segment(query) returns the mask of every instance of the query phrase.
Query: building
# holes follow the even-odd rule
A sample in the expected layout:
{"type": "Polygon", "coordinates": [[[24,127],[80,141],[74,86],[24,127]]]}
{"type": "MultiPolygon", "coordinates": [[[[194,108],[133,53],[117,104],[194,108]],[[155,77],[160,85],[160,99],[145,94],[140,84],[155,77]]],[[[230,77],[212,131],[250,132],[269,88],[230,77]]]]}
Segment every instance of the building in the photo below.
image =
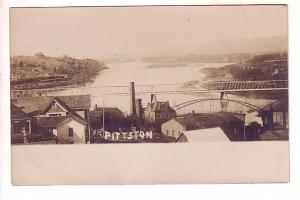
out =
{"type": "Polygon", "coordinates": [[[92,130],[104,128],[103,127],[103,113],[104,111],[104,115],[105,129],[108,130],[113,131],[117,131],[119,127],[125,126],[124,125],[124,116],[123,112],[119,109],[115,107],[104,107],[106,108],[99,107],[98,108],[96,104],[94,110],[90,111],[89,114],[90,123],[92,130]]]}
{"type": "Polygon", "coordinates": [[[284,99],[275,102],[266,107],[264,112],[260,112],[264,122],[264,127],[260,133],[259,134],[259,140],[288,140],[289,138],[289,122],[288,103],[288,99],[284,99]]]}
{"type": "Polygon", "coordinates": [[[220,127],[215,127],[217,128],[196,129],[198,130],[185,131],[180,135],[176,141],[177,142],[187,142],[191,143],[196,142],[230,142],[230,141],[226,135],[220,127]]]}
{"type": "Polygon", "coordinates": [[[267,127],[275,128],[276,127],[287,129],[288,129],[289,125],[288,120],[288,100],[286,99],[282,100],[280,100],[273,103],[268,106],[264,109],[265,111],[261,113],[264,123],[267,127]]]}
{"type": "Polygon", "coordinates": [[[135,102],[136,108],[136,117],[139,119],[143,119],[144,117],[144,111],[142,105],[142,100],[143,99],[139,98],[137,99],[136,100],[136,104],[135,102]]]}
{"type": "MultiPolygon", "coordinates": [[[[70,109],[82,117],[83,119],[88,120],[88,112],[91,106],[91,102],[90,97],[89,95],[73,95],[71,96],[44,96],[32,97],[28,97],[17,99],[13,99],[10,101],[23,110],[23,111],[31,116],[41,116],[45,115],[45,110],[51,107],[49,106],[55,103],[53,102],[59,102],[65,106],[69,107],[70,109]]],[[[58,111],[57,113],[52,109],[54,115],[64,114],[64,111],[60,112],[60,107],[56,108],[58,111]]]]}
{"type": "Polygon", "coordinates": [[[56,139],[60,143],[85,143],[87,137],[89,133],[89,118],[88,113],[91,105],[90,96],[86,95],[76,95],[74,96],[63,96],[51,97],[47,96],[33,97],[17,99],[13,99],[12,102],[15,106],[21,109],[31,120],[31,129],[32,135],[41,135],[45,139],[56,139]]]}
{"type": "Polygon", "coordinates": [[[211,128],[220,127],[224,132],[230,140],[234,141],[243,140],[244,126],[244,122],[240,119],[232,114],[228,113],[200,113],[202,114],[197,113],[189,114],[177,117],[166,122],[161,125],[161,131],[164,135],[175,138],[179,138],[181,134],[186,131],[211,128]]]}
{"type": "Polygon", "coordinates": [[[71,114],[70,115],[51,117],[45,117],[37,118],[37,125],[39,128],[39,134],[43,134],[44,138],[57,138],[58,143],[63,144],[68,144],[85,143],[86,141],[85,131],[87,123],[82,119],[71,114]]]}
{"type": "Polygon", "coordinates": [[[14,143],[25,143],[24,136],[31,133],[31,119],[23,110],[12,103],[11,104],[11,142],[14,143]]]}
{"type": "Polygon", "coordinates": [[[161,102],[157,101],[156,97],[153,93],[151,96],[151,101],[144,110],[144,118],[146,122],[153,124],[159,124],[159,125],[171,119],[176,117],[176,111],[172,108],[170,106],[168,101],[164,102],[161,102]]]}

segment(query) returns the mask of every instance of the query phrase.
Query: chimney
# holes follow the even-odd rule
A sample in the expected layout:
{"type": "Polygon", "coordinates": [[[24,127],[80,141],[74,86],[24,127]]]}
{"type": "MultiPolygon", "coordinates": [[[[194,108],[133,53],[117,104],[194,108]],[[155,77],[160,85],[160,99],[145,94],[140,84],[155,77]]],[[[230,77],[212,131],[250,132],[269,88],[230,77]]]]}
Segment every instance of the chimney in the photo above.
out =
{"type": "Polygon", "coordinates": [[[136,99],[136,114],[138,118],[142,118],[143,116],[142,100],[141,98],[137,98],[139,99],[136,99]]]}
{"type": "Polygon", "coordinates": [[[156,95],[155,94],[151,94],[151,103],[156,102],[157,102],[156,95]]]}
{"type": "Polygon", "coordinates": [[[129,86],[130,94],[130,115],[135,116],[136,116],[136,112],[135,97],[135,89],[134,82],[130,82],[130,88],[129,86]]]}

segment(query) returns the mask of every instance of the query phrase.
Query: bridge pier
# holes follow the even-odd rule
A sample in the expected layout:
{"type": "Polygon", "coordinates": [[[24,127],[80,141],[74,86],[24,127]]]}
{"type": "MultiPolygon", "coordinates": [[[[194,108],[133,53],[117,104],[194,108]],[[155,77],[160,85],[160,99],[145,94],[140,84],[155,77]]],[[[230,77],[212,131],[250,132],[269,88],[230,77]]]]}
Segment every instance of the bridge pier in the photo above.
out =
{"type": "MultiPolygon", "coordinates": [[[[228,107],[229,103],[228,99],[226,100],[224,100],[224,98],[225,92],[221,92],[220,97],[221,110],[224,112],[227,112],[228,111],[228,107]]],[[[227,95],[226,96],[227,98],[227,95]]]]}

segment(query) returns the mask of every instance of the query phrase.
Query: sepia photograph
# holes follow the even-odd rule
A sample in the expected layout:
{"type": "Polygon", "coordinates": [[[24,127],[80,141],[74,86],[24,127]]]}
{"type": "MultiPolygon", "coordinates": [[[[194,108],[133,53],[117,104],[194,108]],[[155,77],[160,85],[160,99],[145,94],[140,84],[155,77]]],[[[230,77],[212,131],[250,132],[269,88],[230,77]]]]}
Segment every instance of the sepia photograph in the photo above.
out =
{"type": "MultiPolygon", "coordinates": [[[[85,152],[84,147],[107,148],[111,146],[136,145],[140,148],[149,148],[155,144],[179,149],[184,145],[248,145],[253,143],[261,145],[282,144],[288,145],[289,139],[288,54],[288,12],[287,5],[228,5],[200,6],[132,6],[100,7],[31,7],[26,8],[14,7],[10,8],[10,71],[11,141],[12,151],[20,153],[18,157],[12,152],[12,167],[17,166],[18,160],[23,159],[22,148],[67,148],[67,152],[85,152]]],[[[174,183],[171,181],[158,181],[158,183],[174,183]]]]}

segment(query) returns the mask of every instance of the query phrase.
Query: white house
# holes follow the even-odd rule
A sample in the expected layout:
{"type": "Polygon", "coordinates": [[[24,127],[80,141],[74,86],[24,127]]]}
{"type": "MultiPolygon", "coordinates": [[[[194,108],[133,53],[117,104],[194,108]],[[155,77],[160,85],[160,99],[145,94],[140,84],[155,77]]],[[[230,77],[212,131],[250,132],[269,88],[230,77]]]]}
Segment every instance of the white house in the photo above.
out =
{"type": "Polygon", "coordinates": [[[90,107],[90,96],[86,95],[76,95],[72,96],[44,97],[38,97],[18,99],[13,103],[17,104],[25,112],[32,117],[33,125],[33,134],[38,134],[43,136],[43,140],[57,139],[58,143],[85,143],[88,134],[89,124],[88,112],[90,107]]]}
{"type": "Polygon", "coordinates": [[[44,117],[38,118],[37,123],[40,128],[45,132],[49,134],[49,135],[53,135],[57,136],[58,143],[64,144],[67,143],[85,143],[85,136],[86,122],[73,116],[60,116],[58,117],[44,117]]]}

